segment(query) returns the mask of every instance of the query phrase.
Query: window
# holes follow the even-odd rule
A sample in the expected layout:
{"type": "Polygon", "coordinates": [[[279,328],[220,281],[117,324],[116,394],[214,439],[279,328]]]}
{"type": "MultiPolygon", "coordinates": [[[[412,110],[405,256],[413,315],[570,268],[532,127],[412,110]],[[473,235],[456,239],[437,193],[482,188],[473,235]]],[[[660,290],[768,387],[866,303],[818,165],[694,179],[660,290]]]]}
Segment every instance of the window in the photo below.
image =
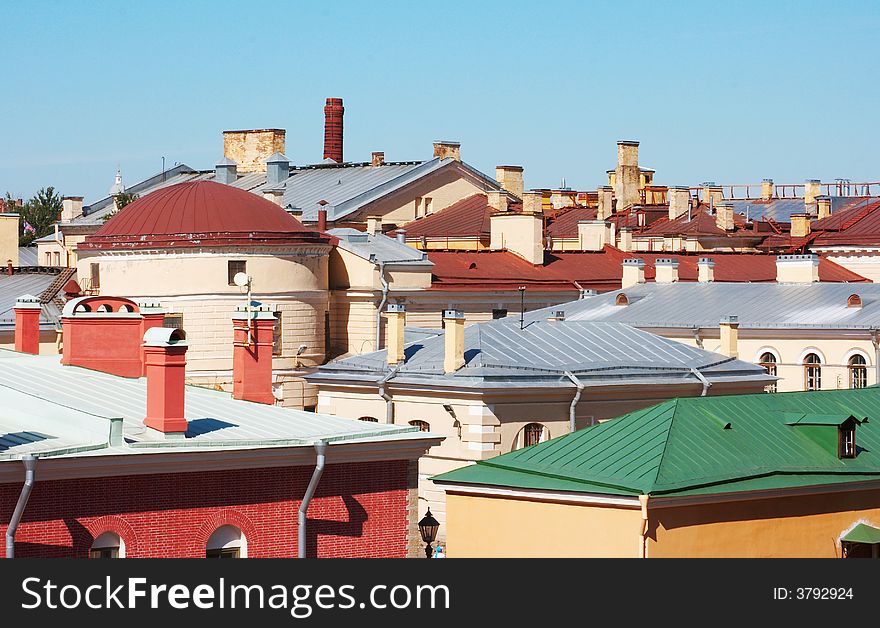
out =
{"type": "MultiPolygon", "coordinates": [[[[777,375],[777,363],[776,356],[770,352],[765,352],[760,357],[760,364],[766,371],[768,375],[775,376],[777,375]]],[[[775,381],[773,384],[768,385],[765,389],[766,392],[777,392],[777,385],[775,381]]]]}
{"type": "Polygon", "coordinates": [[[548,431],[546,427],[538,423],[529,423],[522,428],[516,437],[513,448],[518,449],[534,445],[546,441],[548,437],[548,431]]]}
{"type": "Polygon", "coordinates": [[[855,429],[856,431],[855,421],[849,419],[840,426],[838,430],[838,448],[839,458],[856,458],[855,429]]]}
{"type": "Polygon", "coordinates": [[[57,267],[61,265],[60,256],[60,252],[55,252],[53,253],[54,259],[54,265],[57,267]]]}
{"type": "Polygon", "coordinates": [[[246,558],[247,543],[245,538],[240,529],[231,525],[225,525],[218,528],[211,536],[208,540],[206,548],[206,558],[246,558]]]}
{"type": "Polygon", "coordinates": [[[282,312],[275,312],[274,315],[276,320],[273,331],[273,356],[280,356],[282,352],[282,312]]]}
{"type": "Polygon", "coordinates": [[[422,197],[416,197],[415,202],[415,218],[419,218],[423,216],[422,211],[423,206],[422,201],[422,197]]]}
{"type": "Polygon", "coordinates": [[[821,389],[821,361],[818,355],[811,353],[804,358],[804,370],[805,390],[809,391],[821,389]]]}
{"type": "Polygon", "coordinates": [[[45,264],[46,266],[50,266],[52,265],[51,254],[50,252],[46,252],[45,255],[45,264]]]}
{"type": "Polygon", "coordinates": [[[615,305],[620,306],[624,306],[629,305],[629,300],[625,293],[621,293],[616,296],[615,301],[615,305]]]}
{"type": "Polygon", "coordinates": [[[104,532],[95,539],[90,549],[89,558],[122,558],[125,554],[125,546],[120,536],[112,532],[104,532]]]}
{"type": "Polygon", "coordinates": [[[857,294],[853,294],[848,297],[847,302],[847,308],[862,308],[862,301],[861,297],[857,294]]]}
{"type": "Polygon", "coordinates": [[[378,419],[371,417],[367,416],[363,416],[358,418],[359,421],[374,423],[378,423],[378,419]]]}
{"type": "Polygon", "coordinates": [[[100,289],[100,280],[99,263],[90,263],[90,289],[95,290],[100,289]]]}
{"type": "Polygon", "coordinates": [[[427,422],[420,420],[413,420],[409,421],[409,425],[414,427],[418,427],[422,432],[430,432],[430,426],[427,422]]]}
{"type": "Polygon", "coordinates": [[[505,318],[508,314],[508,309],[492,309],[492,316],[493,320],[498,319],[505,318]]]}
{"type": "Polygon", "coordinates": [[[430,215],[432,212],[432,198],[428,197],[424,197],[424,215],[430,215]]]}
{"type": "Polygon", "coordinates": [[[867,388],[867,364],[863,355],[855,354],[850,358],[848,363],[849,379],[849,387],[853,389],[867,388]]]}
{"type": "Polygon", "coordinates": [[[246,272],[246,261],[240,260],[228,260],[228,285],[232,286],[235,285],[234,278],[237,273],[242,272],[242,273],[246,272]]]}
{"type": "Polygon", "coordinates": [[[183,313],[166,313],[164,316],[163,327],[168,328],[179,329],[183,329],[183,313]]]}

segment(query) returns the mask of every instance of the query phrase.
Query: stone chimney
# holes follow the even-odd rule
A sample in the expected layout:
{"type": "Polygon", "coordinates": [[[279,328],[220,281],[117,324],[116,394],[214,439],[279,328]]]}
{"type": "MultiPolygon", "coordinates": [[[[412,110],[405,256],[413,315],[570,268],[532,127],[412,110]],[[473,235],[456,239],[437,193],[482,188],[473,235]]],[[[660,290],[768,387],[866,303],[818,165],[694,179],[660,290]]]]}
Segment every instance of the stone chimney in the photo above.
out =
{"type": "Polygon", "coordinates": [[[808,236],[811,231],[811,216],[806,213],[802,213],[798,214],[791,214],[790,218],[791,230],[791,237],[800,238],[808,236]]]}
{"type": "Polygon", "coordinates": [[[571,199],[572,191],[564,189],[551,190],[551,206],[555,209],[559,209],[568,207],[574,204],[571,199]]]}
{"type": "Polygon", "coordinates": [[[62,197],[62,203],[61,222],[69,222],[83,214],[83,197],[70,196],[62,197]]]}
{"type": "Polygon", "coordinates": [[[598,200],[597,217],[598,220],[605,220],[611,217],[613,213],[613,187],[609,186],[603,186],[598,188],[597,193],[598,200]]]}
{"type": "Polygon", "coordinates": [[[704,182],[702,185],[702,200],[704,204],[715,207],[723,201],[723,188],[714,182],[704,182]]]}
{"type": "Polygon", "coordinates": [[[367,216],[367,233],[374,235],[378,235],[382,234],[382,225],[383,221],[382,216],[370,215],[372,216],[367,216]]]}
{"type": "Polygon", "coordinates": [[[274,187],[280,186],[290,175],[289,164],[289,160],[283,153],[275,153],[267,159],[266,165],[267,167],[267,186],[274,187]]]}
{"type": "Polygon", "coordinates": [[[14,307],[15,324],[14,337],[14,343],[15,351],[32,354],[39,354],[41,304],[38,297],[28,294],[17,297],[14,307]]]}
{"type": "Polygon", "coordinates": [[[343,119],[344,113],[343,100],[340,98],[327,98],[325,104],[324,110],[325,118],[323,159],[331,159],[338,163],[343,163],[343,119]]]}
{"type": "Polygon", "coordinates": [[[688,211],[690,202],[690,192],[688,186],[677,186],[668,188],[668,203],[669,201],[668,216],[669,220],[674,220],[688,211]]]}
{"type": "Polygon", "coordinates": [[[777,274],[776,281],[779,283],[811,283],[819,281],[819,257],[814,254],[807,254],[803,255],[778,255],[776,261],[777,274]]]}
{"type": "Polygon", "coordinates": [[[618,141],[618,164],[615,172],[614,185],[618,212],[629,206],[640,202],[640,169],[638,163],[638,153],[639,141],[618,141]]]}
{"type": "Polygon", "coordinates": [[[732,204],[720,203],[715,206],[716,216],[716,226],[723,231],[733,231],[735,227],[734,218],[734,210],[732,204]]]}
{"type": "Polygon", "coordinates": [[[396,365],[405,361],[404,349],[405,345],[405,339],[406,309],[404,304],[389,304],[386,311],[387,324],[386,328],[387,362],[390,365],[396,365]]]}
{"type": "Polygon", "coordinates": [[[465,364],[464,355],[464,315],[462,311],[453,309],[446,309],[443,316],[444,324],[444,369],[445,373],[454,373],[465,364]]]}
{"type": "Polygon", "coordinates": [[[601,220],[582,220],[577,223],[579,248],[582,251],[601,251],[607,243],[609,244],[611,224],[601,220]]]}
{"type": "Polygon", "coordinates": [[[733,358],[738,358],[738,330],[739,324],[737,316],[727,316],[721,320],[719,324],[720,338],[720,347],[719,351],[724,355],[733,358]]]}
{"type": "Polygon", "coordinates": [[[433,145],[434,150],[433,157],[442,159],[449,158],[453,159],[456,161],[461,161],[460,148],[460,143],[451,141],[435,141],[433,145]]]}
{"type": "Polygon", "coordinates": [[[643,259],[625,259],[622,263],[622,277],[621,288],[625,289],[637,284],[641,284],[645,283],[645,263],[643,259]]]}
{"type": "Polygon", "coordinates": [[[493,208],[494,211],[501,212],[506,212],[508,209],[508,193],[504,190],[490,190],[486,192],[487,198],[487,202],[489,206],[493,208]]]}
{"type": "Polygon", "coordinates": [[[523,204],[523,213],[530,214],[543,214],[543,196],[541,192],[533,191],[524,192],[522,196],[523,204]]]}
{"type": "Polygon", "coordinates": [[[509,166],[496,166],[496,179],[503,189],[509,192],[518,198],[522,198],[524,190],[523,167],[519,166],[507,165],[509,166]]]}
{"type": "Polygon", "coordinates": [[[816,179],[807,179],[805,183],[804,200],[805,206],[811,206],[816,202],[816,198],[821,195],[821,191],[820,180],[816,179]]]}
{"type": "Polygon", "coordinates": [[[831,215],[831,196],[818,196],[816,199],[818,210],[818,219],[822,219],[827,217],[831,215]]]}
{"type": "Polygon", "coordinates": [[[215,182],[229,185],[233,183],[237,180],[237,165],[235,161],[224,156],[215,166],[215,182]]]}
{"type": "Polygon", "coordinates": [[[269,307],[254,302],[249,312],[247,306],[237,306],[233,315],[233,398],[273,405],[276,401],[272,388],[273,381],[272,362],[276,317],[269,307]]]}
{"type": "Polygon", "coordinates": [[[279,187],[275,187],[277,188],[264,189],[262,193],[263,198],[281,207],[285,206],[283,205],[284,188],[279,187]]]}
{"type": "Polygon", "coordinates": [[[495,250],[505,249],[518,255],[533,265],[543,265],[544,248],[543,243],[543,213],[524,213],[508,212],[493,214],[490,218],[490,249],[495,250]]]}
{"type": "Polygon", "coordinates": [[[697,266],[698,266],[698,281],[705,283],[714,281],[714,271],[715,263],[713,259],[703,257],[705,258],[699,258],[697,266]]]}
{"type": "Polygon", "coordinates": [[[143,421],[145,426],[169,435],[176,435],[182,439],[187,430],[187,421],[185,417],[185,373],[187,344],[185,332],[181,329],[160,327],[155,327],[146,332],[143,339],[147,385],[146,416],[143,421]]]}
{"type": "Polygon", "coordinates": [[[378,151],[373,151],[371,157],[371,167],[378,167],[384,165],[385,161],[385,157],[384,152],[378,151]]]}
{"type": "Polygon", "coordinates": [[[272,154],[285,152],[285,129],[260,129],[256,130],[223,131],[224,147],[224,157],[237,162],[237,171],[241,173],[266,172],[266,161],[272,154]]]}
{"type": "Polygon", "coordinates": [[[672,283],[678,281],[678,268],[679,264],[678,260],[670,258],[657,258],[655,262],[655,283],[672,283]]]}
{"type": "Polygon", "coordinates": [[[772,178],[766,178],[762,180],[761,187],[761,196],[763,200],[767,201],[772,200],[774,193],[774,183],[772,178]]]}

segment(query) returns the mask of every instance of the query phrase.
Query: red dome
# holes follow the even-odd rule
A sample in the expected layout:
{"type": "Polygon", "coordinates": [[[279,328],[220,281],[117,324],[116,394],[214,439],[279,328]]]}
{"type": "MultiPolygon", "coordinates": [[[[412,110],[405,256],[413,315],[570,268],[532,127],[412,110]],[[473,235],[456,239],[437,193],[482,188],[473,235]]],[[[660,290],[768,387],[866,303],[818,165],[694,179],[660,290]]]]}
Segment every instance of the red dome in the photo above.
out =
{"type": "Polygon", "coordinates": [[[326,234],[307,228],[277,205],[250,192],[226,185],[208,181],[199,181],[173,185],[153,192],[129,204],[109,220],[94,234],[78,245],[81,249],[141,248],[167,248],[234,245],[278,245],[327,243],[331,240],[326,234]]]}

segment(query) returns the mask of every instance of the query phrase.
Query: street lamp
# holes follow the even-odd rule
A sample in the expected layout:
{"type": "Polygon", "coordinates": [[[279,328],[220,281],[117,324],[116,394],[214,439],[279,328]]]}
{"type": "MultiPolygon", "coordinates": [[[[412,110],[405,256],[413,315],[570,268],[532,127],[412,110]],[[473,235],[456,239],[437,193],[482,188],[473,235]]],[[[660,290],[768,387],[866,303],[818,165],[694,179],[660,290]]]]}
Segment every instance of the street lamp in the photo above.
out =
{"type": "Polygon", "coordinates": [[[431,514],[430,507],[423,519],[419,521],[418,525],[422,540],[426,543],[425,552],[427,558],[430,558],[432,554],[432,544],[435,540],[440,524],[431,514]]]}

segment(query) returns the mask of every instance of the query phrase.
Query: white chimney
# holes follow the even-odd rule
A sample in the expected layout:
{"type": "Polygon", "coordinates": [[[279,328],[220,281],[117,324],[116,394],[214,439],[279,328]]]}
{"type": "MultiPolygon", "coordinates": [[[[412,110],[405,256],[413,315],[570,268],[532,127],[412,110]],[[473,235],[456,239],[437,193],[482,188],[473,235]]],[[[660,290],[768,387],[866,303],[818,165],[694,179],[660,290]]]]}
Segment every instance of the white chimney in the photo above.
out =
{"type": "Polygon", "coordinates": [[[645,262],[641,259],[625,259],[622,263],[622,277],[621,288],[625,289],[633,285],[645,283],[645,262]]]}
{"type": "Polygon", "coordinates": [[[655,283],[672,283],[678,281],[678,261],[671,258],[657,258],[655,262],[655,283]]]}
{"type": "Polygon", "coordinates": [[[708,282],[712,282],[715,280],[714,275],[714,271],[715,263],[713,259],[709,258],[699,258],[697,266],[698,266],[698,281],[703,283],[708,282]]]}

